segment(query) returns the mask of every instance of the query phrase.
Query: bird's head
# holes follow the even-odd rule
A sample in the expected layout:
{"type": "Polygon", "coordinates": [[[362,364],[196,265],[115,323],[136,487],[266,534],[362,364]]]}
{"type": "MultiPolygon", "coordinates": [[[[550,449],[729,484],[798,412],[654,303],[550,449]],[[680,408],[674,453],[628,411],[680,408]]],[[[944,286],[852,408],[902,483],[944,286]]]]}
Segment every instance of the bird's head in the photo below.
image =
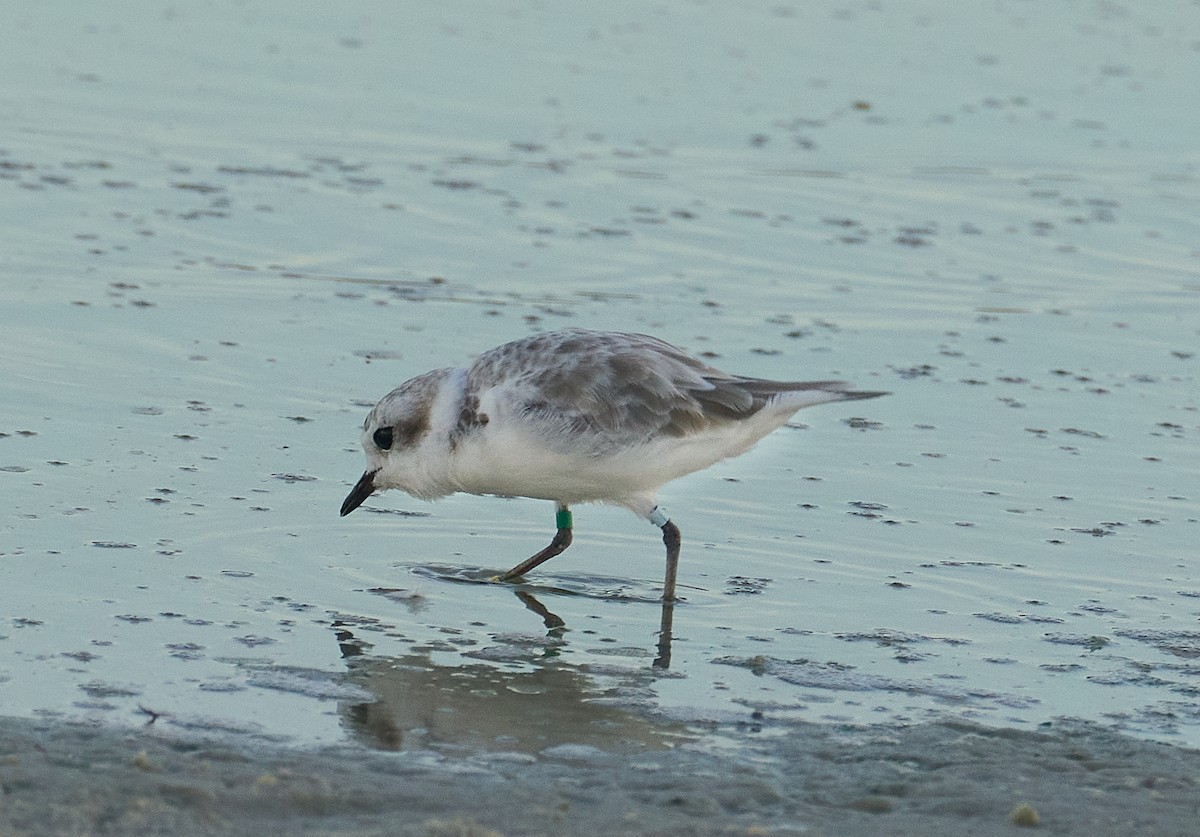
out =
{"type": "Polygon", "coordinates": [[[419,497],[440,496],[446,492],[433,489],[430,477],[432,463],[438,461],[429,440],[434,406],[448,370],[436,370],[406,382],[385,396],[371,411],[364,422],[361,441],[367,462],[365,471],[343,502],[340,514],[345,516],[359,506],[374,492],[397,488],[419,497]]]}

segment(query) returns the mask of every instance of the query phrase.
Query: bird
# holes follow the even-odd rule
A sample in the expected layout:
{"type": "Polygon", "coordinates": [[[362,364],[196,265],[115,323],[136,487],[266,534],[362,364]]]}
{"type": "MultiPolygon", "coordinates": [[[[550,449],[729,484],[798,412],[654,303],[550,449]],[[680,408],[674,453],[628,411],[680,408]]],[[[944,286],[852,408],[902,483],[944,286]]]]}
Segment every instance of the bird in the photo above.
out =
{"type": "Polygon", "coordinates": [[[603,503],[622,506],[660,528],[667,555],[662,601],[675,602],[681,532],[659,505],[657,495],[664,484],[743,453],[802,408],[819,404],[875,398],[891,393],[856,390],[841,380],[786,382],[726,373],[658,338],[644,334],[580,329],[566,329],[529,335],[485,351],[466,366],[436,369],[404,382],[383,397],[367,415],[360,434],[367,467],[342,503],[340,515],[348,515],[375,492],[394,488],[427,501],[457,493],[526,497],[554,501],[556,531],[548,546],[491,580],[516,580],[569,547],[573,536],[572,504],[603,503]]]}

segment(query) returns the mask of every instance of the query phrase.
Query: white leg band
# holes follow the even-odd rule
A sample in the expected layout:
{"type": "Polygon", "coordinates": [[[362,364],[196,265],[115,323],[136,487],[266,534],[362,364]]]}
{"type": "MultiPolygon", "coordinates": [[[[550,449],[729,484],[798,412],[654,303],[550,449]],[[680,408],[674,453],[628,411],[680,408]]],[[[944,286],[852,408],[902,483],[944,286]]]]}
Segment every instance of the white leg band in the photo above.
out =
{"type": "Polygon", "coordinates": [[[650,512],[648,518],[650,522],[660,528],[666,525],[669,521],[669,517],[663,512],[659,506],[655,506],[650,512]]]}

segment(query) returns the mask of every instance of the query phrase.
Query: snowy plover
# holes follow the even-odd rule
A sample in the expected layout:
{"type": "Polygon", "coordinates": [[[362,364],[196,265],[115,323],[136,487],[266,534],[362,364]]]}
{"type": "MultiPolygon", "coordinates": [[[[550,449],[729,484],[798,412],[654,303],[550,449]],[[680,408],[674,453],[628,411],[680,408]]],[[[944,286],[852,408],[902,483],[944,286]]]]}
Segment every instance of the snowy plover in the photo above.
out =
{"type": "Polygon", "coordinates": [[[548,546],[498,577],[499,581],[517,578],[566,549],[572,541],[572,503],[598,502],[622,505],[660,528],[667,553],[663,601],[673,601],[681,538],[679,530],[657,505],[656,493],[665,483],[746,451],[804,406],[877,397],[887,392],[853,390],[840,381],[782,382],[727,374],[654,337],[638,334],[570,329],[526,337],[486,351],[467,367],[437,369],[405,382],[384,397],[367,416],[361,433],[368,466],[341,506],[344,517],[375,491],[397,488],[424,500],[459,492],[540,498],[556,502],[556,533],[548,546]]]}

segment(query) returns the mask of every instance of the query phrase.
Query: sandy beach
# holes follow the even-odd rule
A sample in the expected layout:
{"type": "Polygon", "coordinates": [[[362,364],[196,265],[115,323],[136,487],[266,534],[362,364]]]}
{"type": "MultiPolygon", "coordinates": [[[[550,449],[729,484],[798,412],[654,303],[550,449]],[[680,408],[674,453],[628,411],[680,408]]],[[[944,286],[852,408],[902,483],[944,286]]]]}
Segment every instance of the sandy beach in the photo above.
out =
{"type": "Polygon", "coordinates": [[[486,835],[913,835],[1089,834],[1098,837],[1139,834],[1173,837],[1194,836],[1200,810],[1200,752],[1150,743],[1090,728],[1024,733],[954,723],[890,730],[837,730],[806,724],[744,733],[734,756],[696,745],[619,755],[586,745],[562,745],[537,754],[502,752],[448,756],[431,751],[388,754],[351,747],[305,750],[170,739],[149,728],[126,730],[9,719],[0,726],[0,832],[8,837],[91,835],[293,834],[482,837],[486,835]]]}

